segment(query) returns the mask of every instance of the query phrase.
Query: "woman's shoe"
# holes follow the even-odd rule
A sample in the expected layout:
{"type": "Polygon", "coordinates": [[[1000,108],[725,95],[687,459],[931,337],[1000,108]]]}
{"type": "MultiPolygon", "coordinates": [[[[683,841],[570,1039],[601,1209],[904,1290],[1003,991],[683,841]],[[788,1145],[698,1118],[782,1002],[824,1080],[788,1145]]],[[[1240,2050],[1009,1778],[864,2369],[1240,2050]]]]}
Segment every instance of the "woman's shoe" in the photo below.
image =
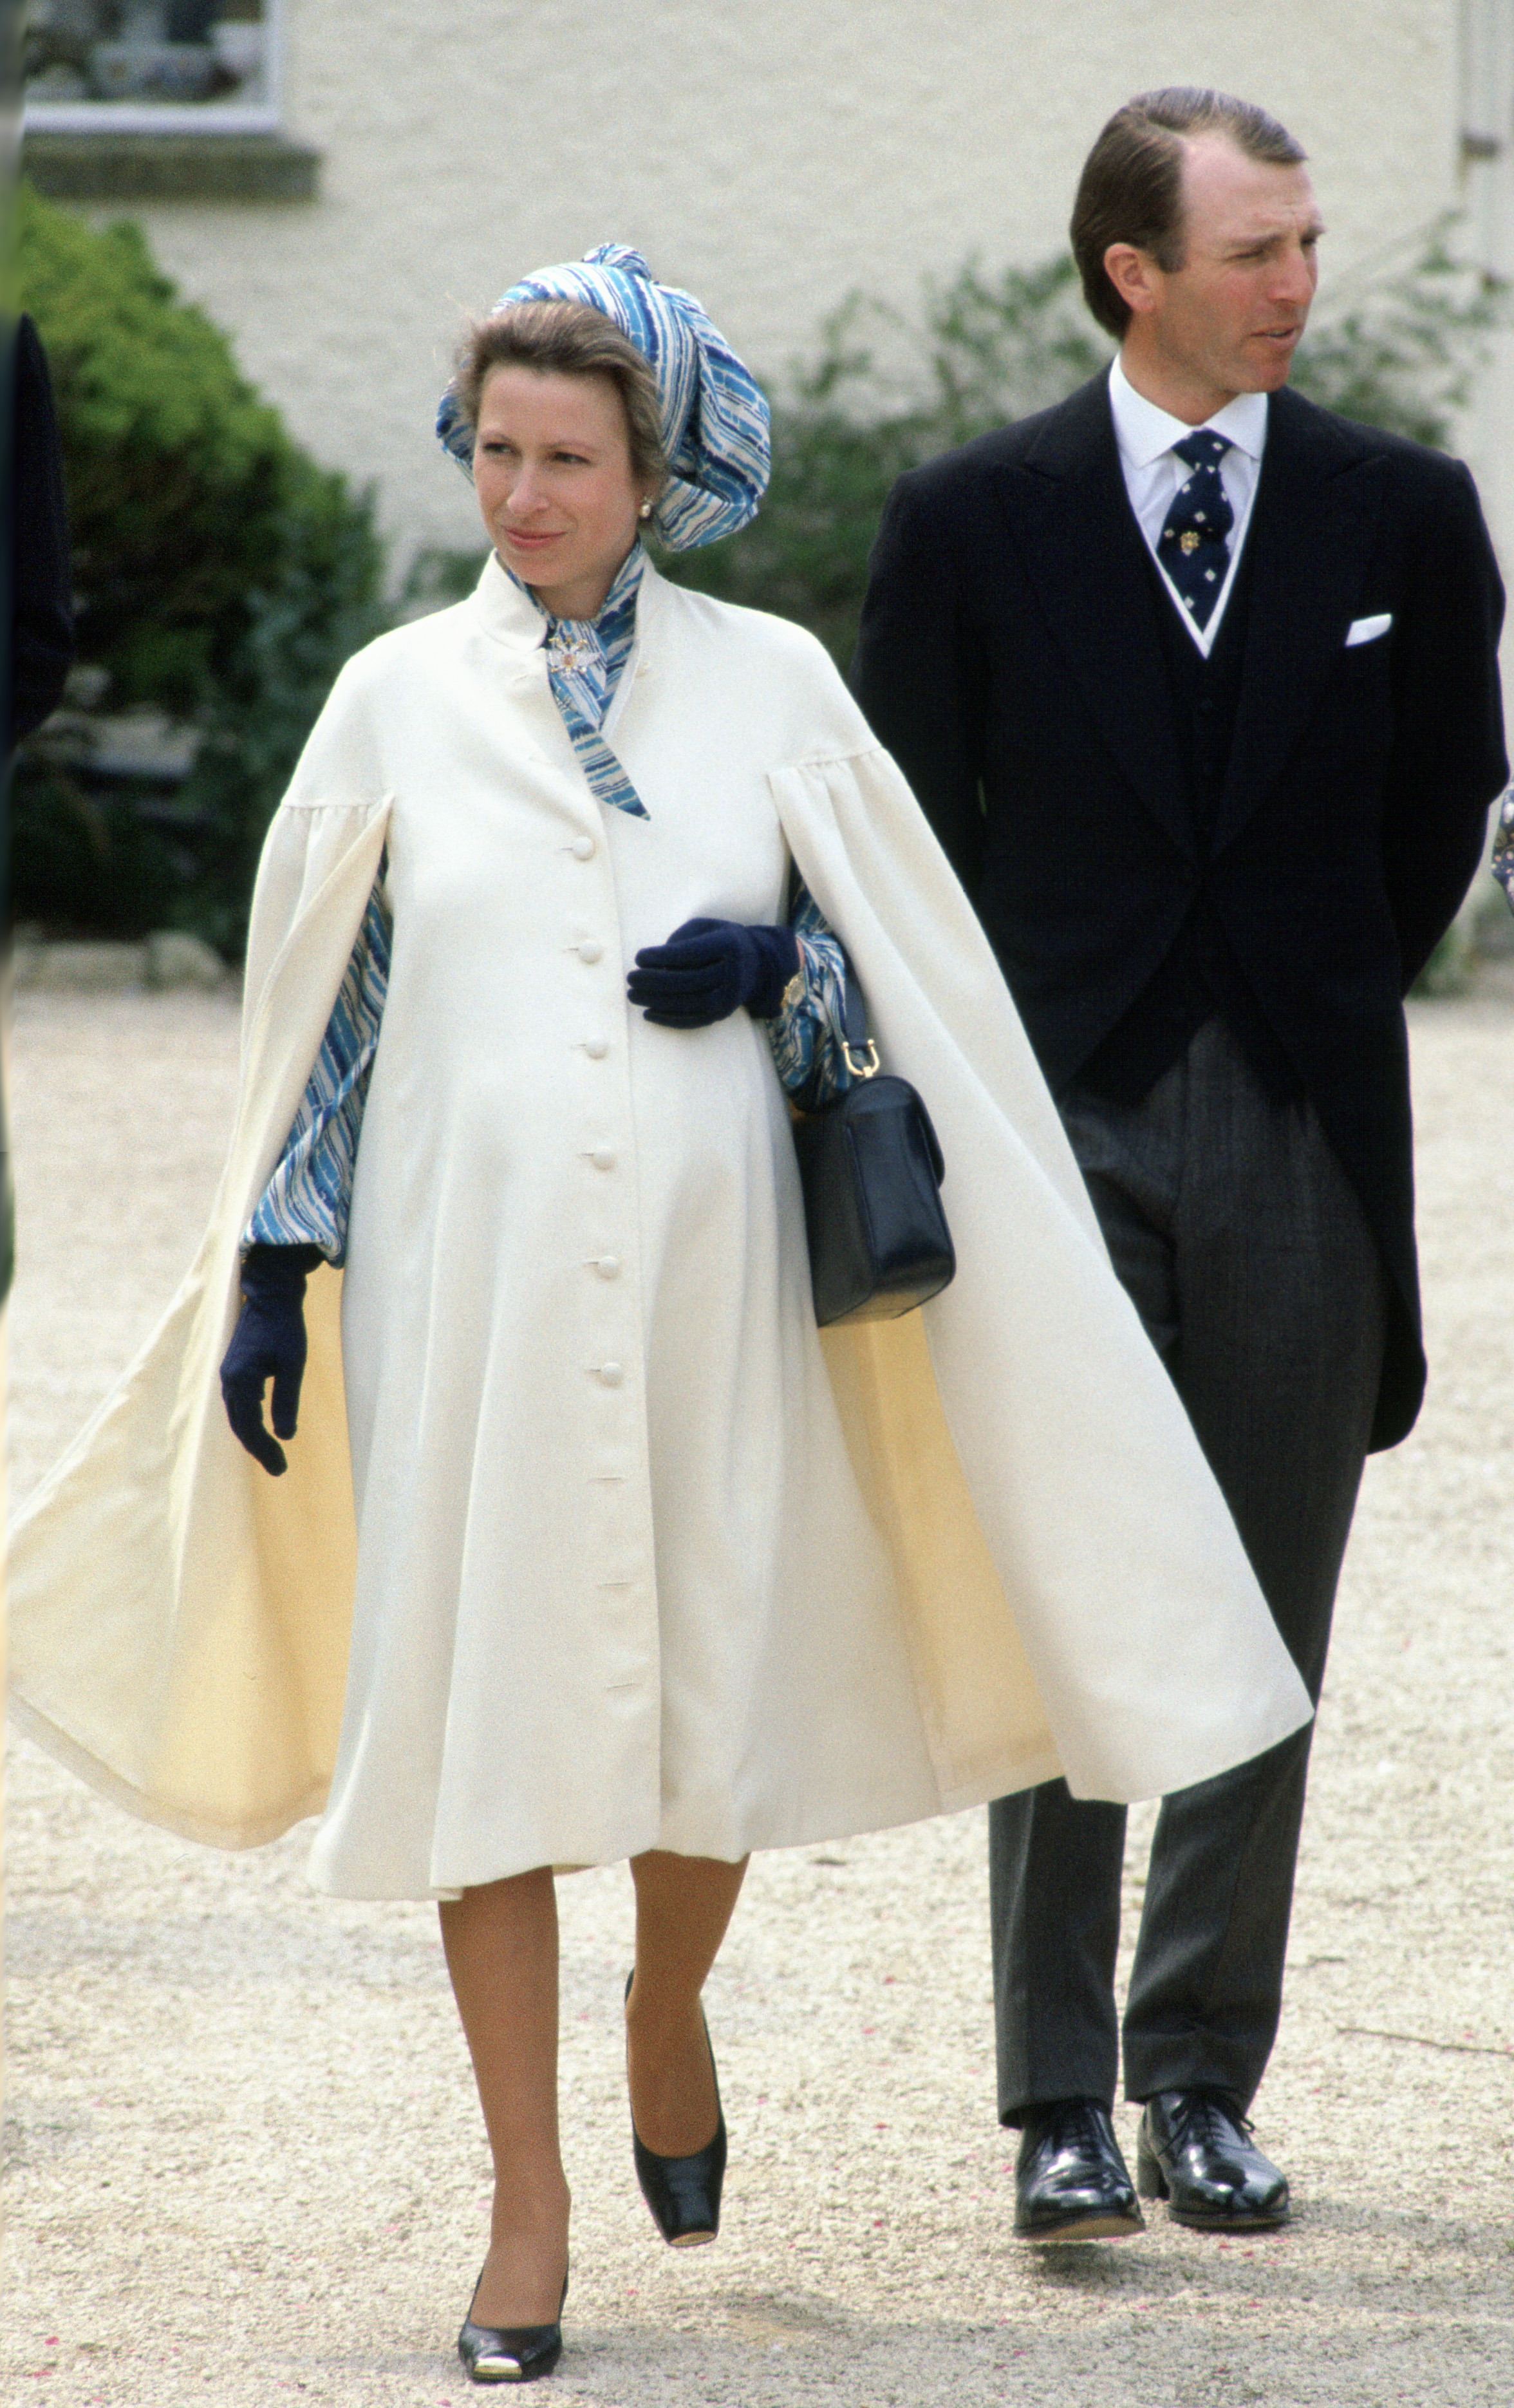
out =
{"type": "Polygon", "coordinates": [[[462,2326],[458,2339],[458,2354],[470,2379],[478,2384],[527,2382],[549,2374],[557,2364],[562,2351],[561,2315],[568,2286],[568,2274],[564,2272],[558,2319],[547,2324],[507,2329],[486,2328],[474,2323],[470,2314],[462,2326]]]}
{"type": "MultiPolygon", "coordinates": [[[[698,2151],[682,2157],[663,2157],[648,2148],[637,2134],[633,2114],[633,2157],[641,2192],[665,2242],[678,2248],[712,2243],[718,2234],[721,2199],[727,2157],[727,2136],[712,2048],[709,2061],[716,2092],[717,2128],[710,2142],[698,2151]]],[[[635,1970],[627,1978],[625,1996],[629,1999],[635,1970]]],[[[710,2044],[702,2011],[707,2047],[710,2044]]]]}

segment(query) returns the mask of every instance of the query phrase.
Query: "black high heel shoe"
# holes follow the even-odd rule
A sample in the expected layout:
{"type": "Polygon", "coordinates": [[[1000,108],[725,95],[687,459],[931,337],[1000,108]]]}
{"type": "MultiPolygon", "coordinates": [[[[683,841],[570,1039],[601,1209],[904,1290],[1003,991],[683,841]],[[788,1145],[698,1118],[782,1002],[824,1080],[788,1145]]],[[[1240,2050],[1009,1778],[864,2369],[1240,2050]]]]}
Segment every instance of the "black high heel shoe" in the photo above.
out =
{"type": "MultiPolygon", "coordinates": [[[[717,2127],[712,2140],[696,2153],[678,2157],[663,2157],[647,2147],[636,2131],[633,2115],[633,2155],[639,2188],[666,2243],[678,2248],[713,2243],[719,2229],[721,2200],[727,2157],[727,2133],[720,2100],[718,2074],[702,2010],[701,2015],[716,2093],[717,2127]]],[[[635,1970],[626,1979],[625,1997],[629,2000],[635,1970]]]]}
{"type": "Polygon", "coordinates": [[[457,2344],[459,2357],[471,2381],[481,2384],[527,2382],[548,2375],[557,2364],[562,2351],[561,2317],[568,2286],[568,2275],[565,2270],[557,2319],[548,2324],[507,2329],[485,2328],[475,2323],[470,2314],[461,2328],[457,2344]]]}

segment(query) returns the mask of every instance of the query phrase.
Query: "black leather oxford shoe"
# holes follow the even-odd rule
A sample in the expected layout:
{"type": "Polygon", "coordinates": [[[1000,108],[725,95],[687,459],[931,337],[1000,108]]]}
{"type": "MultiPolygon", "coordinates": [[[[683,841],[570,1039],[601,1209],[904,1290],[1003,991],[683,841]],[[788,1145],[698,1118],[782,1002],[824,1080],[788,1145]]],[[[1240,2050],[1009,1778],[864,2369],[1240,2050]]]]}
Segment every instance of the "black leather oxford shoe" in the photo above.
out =
{"type": "Polygon", "coordinates": [[[1142,2229],[1144,2219],[1113,2129],[1110,2113],[1101,2101],[1078,2098],[1027,2109],[1017,2161],[1014,2230],[1019,2237],[1036,2242],[1073,2242],[1126,2236],[1142,2229]]]}
{"type": "Polygon", "coordinates": [[[1233,2230],[1263,2229],[1285,2223],[1291,2211],[1286,2177],[1250,2142],[1250,2126],[1231,2098],[1214,2090],[1162,2091],[1146,2101],[1138,2136],[1136,2172],[1141,2196],[1165,2200],[1172,2218],[1190,2227],[1233,2230]]]}

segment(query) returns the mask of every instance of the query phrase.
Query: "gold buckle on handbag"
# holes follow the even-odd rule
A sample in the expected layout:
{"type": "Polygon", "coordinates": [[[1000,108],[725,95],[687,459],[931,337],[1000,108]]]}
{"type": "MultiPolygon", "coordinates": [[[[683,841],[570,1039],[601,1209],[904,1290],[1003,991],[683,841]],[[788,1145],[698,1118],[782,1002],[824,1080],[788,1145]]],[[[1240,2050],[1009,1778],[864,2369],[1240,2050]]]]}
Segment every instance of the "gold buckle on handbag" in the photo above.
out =
{"type": "Polygon", "coordinates": [[[853,1079],[864,1080],[870,1079],[878,1073],[880,1064],[876,1043],[869,1038],[864,1056],[859,1059],[852,1046],[843,1039],[841,1051],[848,1068],[853,1079]]]}

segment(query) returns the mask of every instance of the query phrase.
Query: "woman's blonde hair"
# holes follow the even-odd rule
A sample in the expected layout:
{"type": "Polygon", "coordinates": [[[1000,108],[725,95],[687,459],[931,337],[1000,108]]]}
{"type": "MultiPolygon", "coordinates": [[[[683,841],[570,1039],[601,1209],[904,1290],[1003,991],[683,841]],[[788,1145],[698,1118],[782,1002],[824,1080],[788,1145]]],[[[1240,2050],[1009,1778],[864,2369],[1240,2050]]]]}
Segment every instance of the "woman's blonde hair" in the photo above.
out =
{"type": "Polygon", "coordinates": [[[517,365],[537,373],[605,379],[617,388],[625,418],[631,469],[636,480],[656,491],[665,480],[667,465],[661,434],[659,392],[651,366],[643,354],[603,313],[587,304],[562,298],[515,303],[471,325],[457,353],[453,389],[461,417],[476,432],[484,384],[493,368],[517,365]]]}

